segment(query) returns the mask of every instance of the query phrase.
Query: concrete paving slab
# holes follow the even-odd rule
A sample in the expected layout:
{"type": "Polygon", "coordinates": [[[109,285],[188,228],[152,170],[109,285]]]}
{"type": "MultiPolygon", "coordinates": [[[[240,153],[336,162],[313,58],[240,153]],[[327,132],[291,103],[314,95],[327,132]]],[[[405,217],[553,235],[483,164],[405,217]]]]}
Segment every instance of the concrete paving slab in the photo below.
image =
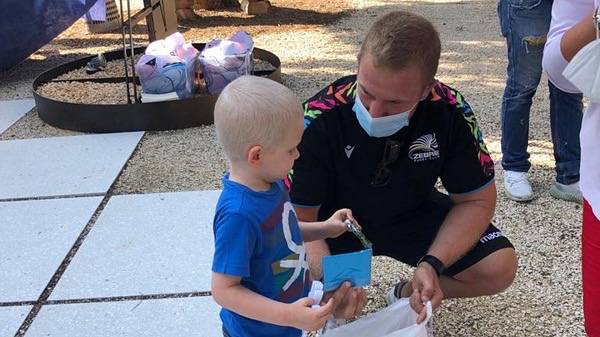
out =
{"type": "Polygon", "coordinates": [[[114,302],[50,305],[43,306],[27,333],[26,337],[61,337],[65,336],[76,337],[96,337],[113,336],[128,337],[157,336],[166,337],[170,336],[177,337],[183,336],[190,337],[222,337],[221,324],[218,313],[220,309],[216,303],[209,297],[201,297],[114,302]]]}
{"type": "Polygon", "coordinates": [[[36,105],[33,99],[21,99],[19,100],[0,101],[0,134],[6,130],[13,124],[28,112],[36,105]]]}
{"type": "Polygon", "coordinates": [[[17,306],[13,307],[0,307],[0,337],[13,337],[32,308],[32,306],[17,306]]]}
{"type": "Polygon", "coordinates": [[[210,290],[210,270],[214,248],[213,243],[212,223],[216,204],[220,191],[197,191],[189,192],[115,196],[111,198],[51,295],[50,300],[157,294],[162,293],[179,293],[210,290]]]}
{"type": "Polygon", "coordinates": [[[100,194],[106,193],[131,155],[144,133],[140,132],[103,134],[33,139],[0,141],[0,186],[0,200],[39,197],[100,194]]]}
{"type": "Polygon", "coordinates": [[[0,302],[36,301],[39,296],[90,219],[101,202],[103,197],[78,198],[0,202],[0,302]]]}

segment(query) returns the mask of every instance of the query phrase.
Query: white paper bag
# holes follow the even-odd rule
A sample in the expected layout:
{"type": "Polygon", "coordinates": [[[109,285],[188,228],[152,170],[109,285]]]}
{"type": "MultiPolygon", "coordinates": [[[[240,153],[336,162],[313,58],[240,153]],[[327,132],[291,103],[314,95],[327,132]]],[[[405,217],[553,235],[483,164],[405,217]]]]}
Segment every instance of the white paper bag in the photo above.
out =
{"type": "Polygon", "coordinates": [[[355,337],[430,337],[427,327],[427,323],[431,320],[432,314],[431,302],[427,302],[427,317],[425,321],[420,324],[416,324],[417,313],[410,307],[408,298],[404,298],[379,311],[355,321],[324,332],[323,334],[319,334],[319,337],[346,337],[350,336],[355,337]]]}

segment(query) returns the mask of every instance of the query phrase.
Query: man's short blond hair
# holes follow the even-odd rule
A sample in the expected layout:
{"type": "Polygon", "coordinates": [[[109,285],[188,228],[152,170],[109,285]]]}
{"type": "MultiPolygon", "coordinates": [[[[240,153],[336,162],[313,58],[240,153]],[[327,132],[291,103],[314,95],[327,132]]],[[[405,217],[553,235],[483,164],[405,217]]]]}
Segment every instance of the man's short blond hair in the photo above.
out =
{"type": "Polygon", "coordinates": [[[439,35],[432,23],[423,17],[406,11],[395,11],[386,14],[377,19],[370,29],[362,44],[358,57],[359,62],[367,54],[372,57],[375,67],[393,70],[401,70],[411,65],[416,65],[422,70],[426,81],[432,81],[436,75],[441,51],[441,45],[439,35]]]}
{"type": "Polygon", "coordinates": [[[245,160],[246,153],[251,146],[256,145],[272,148],[283,139],[291,123],[302,119],[303,113],[300,100],[292,91],[283,85],[271,80],[255,76],[242,76],[226,86],[217,100],[214,111],[214,120],[216,128],[217,137],[227,157],[231,161],[245,160]]]}

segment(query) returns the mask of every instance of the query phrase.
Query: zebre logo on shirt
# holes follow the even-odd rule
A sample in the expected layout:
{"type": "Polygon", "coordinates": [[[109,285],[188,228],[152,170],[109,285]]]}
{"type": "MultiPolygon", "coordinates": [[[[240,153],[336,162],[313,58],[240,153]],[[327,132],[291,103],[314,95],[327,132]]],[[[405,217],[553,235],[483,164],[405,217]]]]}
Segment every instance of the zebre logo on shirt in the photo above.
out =
{"type": "Polygon", "coordinates": [[[408,154],[409,158],[416,162],[420,162],[428,160],[434,160],[439,158],[440,154],[438,148],[438,144],[435,136],[435,132],[430,134],[427,134],[420,137],[413,142],[409,148],[408,154]]]}

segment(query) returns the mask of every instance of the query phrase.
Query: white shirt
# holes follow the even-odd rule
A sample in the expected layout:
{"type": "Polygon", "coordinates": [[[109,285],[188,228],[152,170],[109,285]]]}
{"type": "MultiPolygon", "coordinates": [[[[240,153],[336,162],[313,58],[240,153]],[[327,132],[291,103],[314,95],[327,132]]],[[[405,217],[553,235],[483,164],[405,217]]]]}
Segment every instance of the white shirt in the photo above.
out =
{"type": "Polygon", "coordinates": [[[560,42],[565,32],[586,17],[591,21],[591,16],[589,15],[594,8],[594,0],[554,0],[552,8],[552,17],[549,31],[544,49],[542,65],[544,70],[553,84],[563,91],[571,93],[579,93],[579,90],[570,83],[562,74],[568,63],[568,62],[563,56],[560,49],[560,42]]]}
{"type": "MultiPolygon", "coordinates": [[[[590,13],[600,5],[600,0],[555,0],[553,4],[551,25],[544,51],[543,67],[551,82],[561,90],[572,93],[579,92],[562,74],[568,63],[563,56],[560,49],[560,41],[567,30],[584,19],[592,20],[590,13]]],[[[581,148],[580,185],[584,198],[589,202],[596,217],[600,220],[600,104],[591,103],[584,113],[580,137],[581,148]]]]}

